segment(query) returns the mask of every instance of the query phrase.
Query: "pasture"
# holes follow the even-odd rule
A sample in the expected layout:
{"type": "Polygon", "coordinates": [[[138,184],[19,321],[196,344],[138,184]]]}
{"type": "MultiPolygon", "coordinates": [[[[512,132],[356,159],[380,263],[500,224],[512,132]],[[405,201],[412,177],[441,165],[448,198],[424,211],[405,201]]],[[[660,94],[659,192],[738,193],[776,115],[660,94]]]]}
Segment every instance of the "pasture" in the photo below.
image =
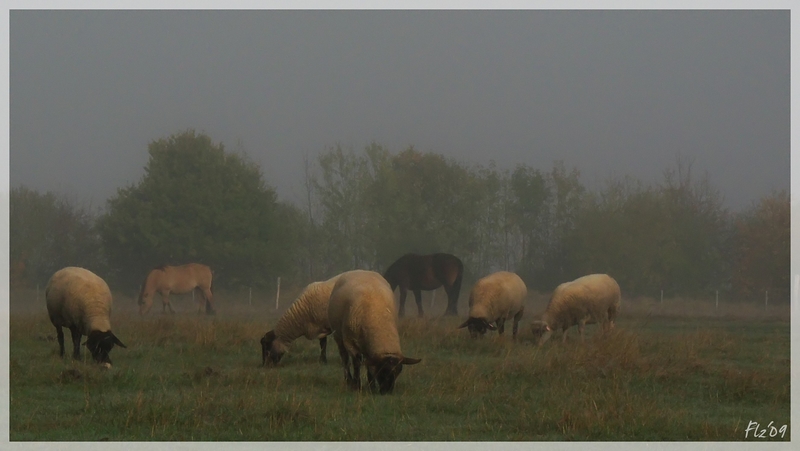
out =
{"type": "MultiPolygon", "coordinates": [[[[116,293],[112,322],[114,332],[129,348],[111,351],[114,367],[107,371],[90,362],[87,350],[82,348],[83,361],[58,358],[55,330],[48,320],[43,299],[35,300],[35,291],[11,291],[10,332],[10,440],[269,441],[522,441],[581,440],[604,441],[744,440],[748,422],[790,424],[790,335],[788,303],[769,307],[742,304],[713,306],[715,302],[665,299],[663,305],[648,299],[624,299],[616,330],[602,340],[595,326],[587,326],[587,340],[582,344],[574,327],[564,345],[558,333],[540,349],[533,345],[529,324],[547,303],[541,295],[529,294],[518,343],[492,332],[481,340],[469,340],[467,329],[455,329],[466,317],[469,286],[462,288],[458,317],[439,318],[446,306],[446,295],[439,289],[434,307],[429,308],[430,293],[423,293],[427,318],[405,317],[398,322],[404,354],[424,359],[420,364],[403,368],[393,395],[380,396],[346,389],[335,341],[329,340],[327,365],[318,364],[318,342],[298,339],[276,368],[261,368],[260,339],[298,292],[282,291],[280,311],[274,309],[274,294],[253,294],[253,305],[248,305],[248,293],[215,293],[216,317],[197,314],[190,295],[170,297],[176,314],[162,314],[159,298],[149,315],[140,318],[134,298],[116,293]]],[[[790,440],[789,430],[773,439],[790,440]]]]}

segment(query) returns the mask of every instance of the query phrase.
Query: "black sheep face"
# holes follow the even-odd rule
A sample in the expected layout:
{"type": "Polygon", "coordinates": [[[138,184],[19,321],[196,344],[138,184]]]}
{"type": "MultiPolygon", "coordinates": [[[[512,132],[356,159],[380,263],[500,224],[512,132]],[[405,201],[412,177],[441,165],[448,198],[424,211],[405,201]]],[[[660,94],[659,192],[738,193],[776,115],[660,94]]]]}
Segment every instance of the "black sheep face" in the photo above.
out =
{"type": "Polygon", "coordinates": [[[368,365],[368,376],[370,388],[374,391],[376,390],[381,394],[392,393],[395,385],[396,380],[403,368],[403,364],[414,365],[422,360],[405,357],[388,356],[382,359],[374,365],[368,365]]]}
{"type": "Polygon", "coordinates": [[[262,356],[262,366],[266,366],[268,361],[275,365],[280,361],[284,353],[278,349],[275,343],[276,336],[274,331],[269,331],[261,338],[262,356]]]}
{"type": "Polygon", "coordinates": [[[483,318],[475,318],[471,317],[462,324],[459,328],[467,327],[469,331],[472,338],[476,338],[478,335],[482,336],[489,330],[496,330],[496,326],[492,325],[490,322],[483,318]]]}
{"type": "Polygon", "coordinates": [[[119,345],[123,348],[127,347],[110,331],[103,332],[97,331],[92,331],[84,344],[90,351],[94,360],[98,363],[110,365],[112,363],[109,354],[115,345],[119,345]]]}

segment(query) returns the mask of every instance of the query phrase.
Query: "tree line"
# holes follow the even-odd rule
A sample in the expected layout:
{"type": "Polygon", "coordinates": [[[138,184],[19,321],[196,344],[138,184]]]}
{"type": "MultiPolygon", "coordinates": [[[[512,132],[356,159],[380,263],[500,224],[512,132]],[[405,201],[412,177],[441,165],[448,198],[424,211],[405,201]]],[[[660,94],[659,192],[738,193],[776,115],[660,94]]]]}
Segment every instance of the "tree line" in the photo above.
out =
{"type": "Polygon", "coordinates": [[[589,189],[580,182],[580,171],[558,162],[545,169],[521,164],[502,170],[493,165],[468,164],[431,152],[421,152],[411,146],[395,154],[375,142],[358,151],[335,144],[304,164],[305,199],[301,204],[282,202],[246,153],[230,151],[204,134],[188,130],[149,143],[149,158],[140,181],[118,189],[102,210],[94,211],[53,192],[41,193],[23,186],[11,188],[10,216],[11,286],[26,287],[45,283],[54,270],[71,265],[87,267],[121,288],[137,288],[150,268],[163,264],[204,263],[215,269],[215,287],[273,287],[276,277],[300,285],[355,268],[382,271],[404,253],[448,252],[459,256],[465,264],[465,283],[501,269],[517,272],[531,289],[546,293],[562,282],[589,273],[606,272],[617,278],[626,296],[654,296],[662,290],[668,296],[712,296],[715,290],[731,299],[762,299],[766,290],[774,300],[789,298],[790,203],[787,191],[775,191],[742,211],[729,211],[706,174],[696,174],[689,160],[678,158],[674,166],[664,169],[662,179],[649,184],[629,176],[610,178],[599,188],[589,189]]]}

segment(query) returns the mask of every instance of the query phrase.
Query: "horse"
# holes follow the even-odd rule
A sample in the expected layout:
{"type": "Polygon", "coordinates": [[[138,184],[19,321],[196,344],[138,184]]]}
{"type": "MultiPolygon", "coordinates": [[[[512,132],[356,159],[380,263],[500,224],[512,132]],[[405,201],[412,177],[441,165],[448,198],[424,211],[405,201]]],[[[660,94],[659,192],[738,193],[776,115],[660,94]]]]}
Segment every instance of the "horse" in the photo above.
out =
{"type": "Polygon", "coordinates": [[[138,299],[139,313],[143,315],[149,312],[152,305],[154,293],[160,293],[163,305],[163,314],[169,308],[170,313],[175,313],[169,302],[169,293],[183,294],[198,290],[202,292],[204,301],[198,299],[199,307],[198,312],[202,312],[202,306],[205,302],[206,314],[210,315],[215,313],[212,301],[213,272],[207,265],[193,263],[180,266],[173,266],[163,265],[155,268],[150,271],[142,285],[138,299]]]}
{"type": "Polygon", "coordinates": [[[448,297],[448,302],[445,315],[457,316],[457,304],[463,276],[463,264],[460,259],[453,255],[442,253],[437,253],[428,255],[405,254],[387,268],[383,275],[393,291],[400,286],[399,317],[403,317],[406,297],[408,289],[413,291],[418,309],[418,316],[423,317],[421,290],[434,290],[443,285],[448,297]]]}

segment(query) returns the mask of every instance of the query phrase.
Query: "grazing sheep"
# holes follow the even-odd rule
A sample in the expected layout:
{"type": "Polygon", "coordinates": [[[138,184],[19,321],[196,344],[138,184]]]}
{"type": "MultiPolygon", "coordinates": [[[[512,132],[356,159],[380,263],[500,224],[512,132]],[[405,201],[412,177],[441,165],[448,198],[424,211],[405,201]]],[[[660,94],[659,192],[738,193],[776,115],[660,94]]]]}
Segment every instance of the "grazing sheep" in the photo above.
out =
{"type": "Polygon", "coordinates": [[[517,336],[519,322],[524,312],[523,302],[527,294],[527,289],[525,284],[517,274],[505,271],[501,271],[489,275],[477,281],[470,294],[469,303],[469,317],[459,328],[467,327],[472,338],[485,334],[487,330],[494,330],[499,329],[499,334],[503,335],[505,321],[513,317],[513,339],[517,336]],[[490,323],[496,322],[496,327],[490,323]]]}
{"type": "Polygon", "coordinates": [[[583,341],[585,324],[601,323],[604,332],[614,328],[614,321],[620,307],[621,295],[618,283],[611,277],[605,274],[593,274],[581,277],[571,282],[563,283],[556,288],[547,307],[540,320],[532,322],[532,330],[540,345],[547,341],[554,330],[562,329],[563,333],[562,342],[566,340],[567,329],[574,325],[578,325],[581,339],[583,341]]]}
{"type": "Polygon", "coordinates": [[[341,274],[332,291],[328,308],[328,317],[343,362],[345,381],[350,387],[356,389],[361,389],[360,367],[363,360],[366,364],[368,384],[373,391],[377,390],[382,394],[391,393],[404,364],[411,365],[418,363],[422,360],[403,356],[397,329],[397,312],[391,288],[387,281],[378,273],[370,271],[355,270],[341,274]],[[350,362],[352,358],[353,374],[350,373],[350,362]]]}
{"type": "Polygon", "coordinates": [[[308,285],[278,321],[273,330],[268,331],[261,339],[262,353],[262,366],[267,364],[268,357],[273,364],[277,364],[287,350],[290,343],[303,335],[310,340],[319,339],[321,352],[319,359],[321,363],[327,363],[326,353],[327,337],[332,331],[328,322],[328,301],[334,285],[338,279],[338,275],[323,282],[314,282],[308,285]]]}
{"type": "Polygon", "coordinates": [[[109,317],[111,312],[112,300],[110,289],[104,280],[88,270],[77,267],[66,267],[56,272],[48,282],[45,293],[49,317],[56,329],[61,357],[65,354],[63,327],[70,328],[74,350],[73,358],[80,359],[80,341],[82,334],[88,337],[84,344],[90,351],[95,361],[108,367],[112,364],[108,354],[115,344],[127,348],[112,332],[109,317]]]}

